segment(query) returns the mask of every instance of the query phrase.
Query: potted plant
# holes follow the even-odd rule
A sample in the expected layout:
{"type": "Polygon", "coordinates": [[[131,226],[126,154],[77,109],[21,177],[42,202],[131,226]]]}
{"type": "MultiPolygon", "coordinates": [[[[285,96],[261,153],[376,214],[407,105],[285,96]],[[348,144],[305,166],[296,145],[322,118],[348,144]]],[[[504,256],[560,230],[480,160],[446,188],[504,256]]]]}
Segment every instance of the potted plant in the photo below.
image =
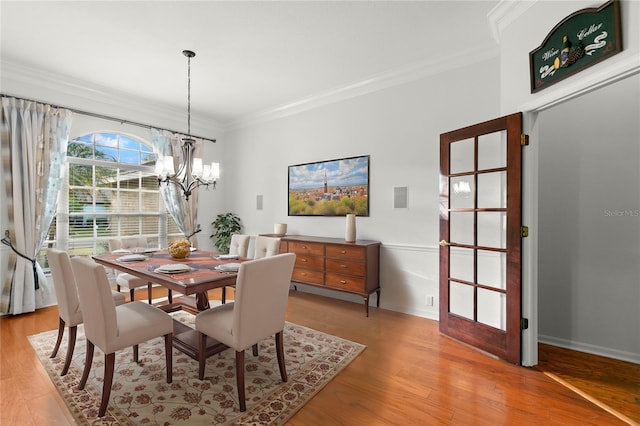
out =
{"type": "Polygon", "coordinates": [[[242,227],[239,217],[233,213],[226,213],[222,214],[218,214],[216,218],[212,223],[215,232],[209,237],[214,239],[214,246],[222,253],[228,253],[232,234],[240,233],[242,227]]]}

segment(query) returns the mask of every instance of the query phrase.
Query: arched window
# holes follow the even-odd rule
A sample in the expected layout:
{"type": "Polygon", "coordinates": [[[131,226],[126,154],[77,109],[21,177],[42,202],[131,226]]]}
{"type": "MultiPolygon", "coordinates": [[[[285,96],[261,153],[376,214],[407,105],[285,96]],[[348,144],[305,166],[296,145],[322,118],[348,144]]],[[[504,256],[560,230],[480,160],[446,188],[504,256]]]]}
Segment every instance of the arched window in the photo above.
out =
{"type": "Polygon", "coordinates": [[[181,234],[164,205],[158,189],[158,180],[154,173],[156,157],[150,145],[136,137],[114,132],[94,132],[69,141],[67,154],[68,164],[66,190],[63,189],[55,224],[48,235],[54,236],[58,247],[67,250],[73,255],[101,254],[107,252],[109,239],[114,237],[137,236],[147,237],[150,248],[166,247],[168,242],[181,234]]]}

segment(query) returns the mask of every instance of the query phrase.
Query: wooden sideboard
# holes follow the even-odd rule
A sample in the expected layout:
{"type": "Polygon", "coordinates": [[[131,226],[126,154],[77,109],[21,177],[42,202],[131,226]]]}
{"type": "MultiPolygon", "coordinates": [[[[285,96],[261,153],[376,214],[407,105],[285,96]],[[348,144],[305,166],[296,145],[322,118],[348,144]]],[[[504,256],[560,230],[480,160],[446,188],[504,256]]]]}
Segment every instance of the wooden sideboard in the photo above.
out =
{"type": "Polygon", "coordinates": [[[361,240],[351,243],[346,242],[342,239],[295,235],[281,237],[280,253],[291,252],[296,254],[296,260],[293,273],[292,281],[300,283],[359,295],[364,298],[365,312],[369,316],[369,297],[373,292],[377,292],[377,304],[379,308],[380,298],[379,271],[379,256],[381,243],[377,241],[369,241],[361,240]]]}

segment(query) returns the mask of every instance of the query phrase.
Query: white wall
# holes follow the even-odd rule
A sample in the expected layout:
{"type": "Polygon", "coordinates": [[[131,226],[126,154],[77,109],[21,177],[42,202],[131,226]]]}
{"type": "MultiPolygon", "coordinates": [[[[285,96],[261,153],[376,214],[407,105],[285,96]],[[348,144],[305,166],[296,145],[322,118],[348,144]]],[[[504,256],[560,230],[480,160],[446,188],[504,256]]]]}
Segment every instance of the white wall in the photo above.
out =
{"type": "MultiPolygon", "coordinates": [[[[383,247],[381,253],[381,307],[437,319],[438,285],[438,214],[439,134],[495,117],[498,111],[498,79],[493,58],[474,66],[447,71],[441,74],[265,123],[230,131],[224,135],[226,158],[235,167],[226,169],[220,185],[230,185],[234,190],[227,190],[224,205],[241,217],[246,232],[253,235],[272,231],[274,222],[288,222],[288,233],[344,238],[345,217],[287,217],[287,169],[289,165],[361,155],[370,155],[370,217],[357,217],[357,234],[359,239],[381,240],[383,247]],[[393,188],[397,186],[408,186],[408,209],[393,209],[393,188]],[[263,194],[263,211],[256,210],[256,197],[263,194]],[[426,295],[436,296],[434,306],[426,306],[426,295]]],[[[334,297],[345,297],[337,293],[330,293],[334,297]]],[[[358,296],[349,300],[362,301],[358,296]]],[[[212,221],[200,218],[201,223],[212,221]]]]}

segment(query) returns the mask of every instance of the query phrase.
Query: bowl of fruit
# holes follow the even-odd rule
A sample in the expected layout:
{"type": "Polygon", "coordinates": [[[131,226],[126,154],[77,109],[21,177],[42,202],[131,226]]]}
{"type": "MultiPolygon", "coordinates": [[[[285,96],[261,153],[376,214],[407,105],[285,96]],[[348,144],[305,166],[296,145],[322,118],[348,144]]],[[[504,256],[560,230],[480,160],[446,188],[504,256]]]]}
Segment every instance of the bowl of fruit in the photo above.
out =
{"type": "Polygon", "coordinates": [[[191,250],[191,243],[186,240],[179,240],[170,244],[168,248],[169,253],[173,258],[178,259],[184,259],[190,256],[191,250]]]}

